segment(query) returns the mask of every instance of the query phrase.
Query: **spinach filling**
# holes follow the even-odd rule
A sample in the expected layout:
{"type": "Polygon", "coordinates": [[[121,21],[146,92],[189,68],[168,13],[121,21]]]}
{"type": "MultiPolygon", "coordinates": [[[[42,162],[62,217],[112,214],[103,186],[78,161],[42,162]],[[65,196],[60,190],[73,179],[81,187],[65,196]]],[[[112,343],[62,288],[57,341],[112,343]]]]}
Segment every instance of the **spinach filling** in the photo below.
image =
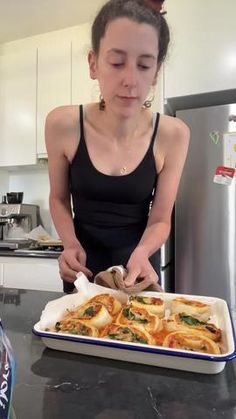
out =
{"type": "MultiPolygon", "coordinates": [[[[82,325],[78,325],[78,327],[75,323],[75,325],[72,325],[71,329],[65,330],[66,332],[77,335],[80,334],[78,335],[88,336],[89,334],[89,328],[86,327],[88,326],[82,325]]],[[[58,321],[55,325],[55,331],[58,332],[62,331],[61,327],[61,323],[59,322],[58,321]]]]}
{"type": "Polygon", "coordinates": [[[135,315],[131,310],[130,308],[127,308],[123,309],[123,315],[129,320],[136,321],[143,324],[147,324],[148,322],[148,320],[146,319],[141,319],[140,317],[136,316],[135,315]]]}
{"type": "Polygon", "coordinates": [[[144,304],[148,304],[146,301],[145,297],[137,296],[133,297],[130,298],[131,301],[134,300],[140,303],[144,304]]]}
{"type": "Polygon", "coordinates": [[[126,340],[125,337],[129,337],[132,339],[129,341],[140,343],[147,344],[147,340],[144,339],[135,333],[130,330],[126,328],[124,330],[123,328],[123,333],[120,334],[116,333],[109,333],[109,335],[108,335],[110,339],[121,340],[126,340]]]}
{"type": "Polygon", "coordinates": [[[206,322],[199,321],[199,320],[191,316],[187,315],[184,313],[180,313],[179,316],[181,321],[187,324],[188,325],[193,326],[206,325],[206,322]]]}
{"type": "Polygon", "coordinates": [[[91,306],[87,308],[84,312],[82,316],[83,317],[88,317],[86,316],[93,317],[96,313],[93,307],[91,306]]]}

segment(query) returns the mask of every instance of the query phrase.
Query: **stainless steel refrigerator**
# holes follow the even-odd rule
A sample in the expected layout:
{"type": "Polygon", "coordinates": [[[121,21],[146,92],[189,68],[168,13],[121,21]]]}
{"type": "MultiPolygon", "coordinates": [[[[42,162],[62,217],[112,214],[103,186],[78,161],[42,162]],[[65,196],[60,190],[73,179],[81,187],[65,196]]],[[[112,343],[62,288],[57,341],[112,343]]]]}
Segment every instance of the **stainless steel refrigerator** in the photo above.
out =
{"type": "Polygon", "coordinates": [[[224,172],[221,176],[217,168],[224,166],[235,167],[236,143],[236,104],[185,110],[176,112],[176,116],[186,122],[191,131],[191,137],[188,155],[180,185],[175,208],[175,292],[198,295],[214,296],[226,299],[232,309],[236,309],[236,194],[235,177],[227,179],[224,172]],[[212,180],[225,182],[231,181],[230,185],[216,183],[212,180]]]}

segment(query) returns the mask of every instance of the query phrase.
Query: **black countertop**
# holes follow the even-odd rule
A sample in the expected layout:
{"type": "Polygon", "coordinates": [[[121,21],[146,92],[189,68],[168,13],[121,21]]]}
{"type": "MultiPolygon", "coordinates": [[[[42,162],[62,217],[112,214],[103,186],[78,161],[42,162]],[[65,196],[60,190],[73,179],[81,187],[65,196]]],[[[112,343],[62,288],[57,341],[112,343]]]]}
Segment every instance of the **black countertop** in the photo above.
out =
{"type": "Polygon", "coordinates": [[[62,295],[58,293],[38,291],[14,290],[0,288],[0,311],[3,324],[14,350],[17,363],[17,378],[14,393],[13,404],[17,419],[25,419],[29,418],[40,419],[187,419],[236,419],[236,361],[229,362],[221,373],[216,375],[207,375],[147,366],[57,351],[45,348],[40,338],[34,336],[31,332],[33,326],[39,319],[42,310],[47,302],[62,295]]]}

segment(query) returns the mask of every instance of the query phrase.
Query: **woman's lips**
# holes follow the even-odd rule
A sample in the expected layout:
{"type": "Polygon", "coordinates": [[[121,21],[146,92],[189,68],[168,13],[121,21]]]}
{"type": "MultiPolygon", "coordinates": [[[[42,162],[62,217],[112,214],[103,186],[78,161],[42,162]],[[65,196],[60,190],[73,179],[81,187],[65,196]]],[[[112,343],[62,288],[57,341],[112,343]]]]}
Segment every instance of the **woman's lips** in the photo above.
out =
{"type": "Polygon", "coordinates": [[[138,98],[137,97],[125,96],[118,96],[118,99],[122,101],[123,102],[128,103],[132,103],[136,101],[137,101],[138,98]]]}
{"type": "Polygon", "coordinates": [[[137,97],[125,96],[118,96],[119,98],[124,99],[133,99],[131,100],[137,99],[137,97]]]}

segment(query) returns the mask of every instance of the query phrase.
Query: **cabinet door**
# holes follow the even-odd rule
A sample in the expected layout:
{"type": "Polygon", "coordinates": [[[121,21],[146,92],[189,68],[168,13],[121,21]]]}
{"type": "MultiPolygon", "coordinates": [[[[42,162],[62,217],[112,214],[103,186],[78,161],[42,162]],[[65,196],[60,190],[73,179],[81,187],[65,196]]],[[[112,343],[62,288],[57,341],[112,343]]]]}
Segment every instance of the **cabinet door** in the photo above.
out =
{"type": "Polygon", "coordinates": [[[225,8],[222,2],[213,0],[201,1],[177,0],[168,0],[166,7],[167,13],[167,18],[171,31],[171,42],[169,52],[165,66],[165,97],[168,98],[231,89],[235,89],[236,83],[236,47],[235,26],[236,4],[235,0],[228,0],[225,8]]]}
{"type": "Polygon", "coordinates": [[[38,51],[38,70],[37,121],[37,151],[38,157],[42,157],[46,156],[45,137],[45,122],[47,114],[56,107],[71,104],[71,42],[67,39],[61,39],[58,34],[58,39],[53,37],[47,40],[47,43],[39,46],[38,51]]]}
{"type": "Polygon", "coordinates": [[[99,96],[100,92],[98,82],[91,79],[89,73],[88,59],[87,58],[90,47],[90,43],[88,34],[84,33],[79,33],[77,39],[73,39],[72,44],[72,105],[84,104],[98,101],[99,96]]]}
{"type": "Polygon", "coordinates": [[[12,52],[0,54],[0,166],[14,166],[35,164],[36,160],[36,63],[37,53],[36,48],[12,52]]]}
{"type": "Polygon", "coordinates": [[[58,266],[57,260],[51,260],[45,259],[41,260],[35,259],[29,259],[17,258],[17,260],[9,263],[4,263],[4,274],[3,283],[4,287],[24,289],[31,289],[52,291],[56,291],[63,292],[63,287],[62,282],[59,275],[58,266]]]}

